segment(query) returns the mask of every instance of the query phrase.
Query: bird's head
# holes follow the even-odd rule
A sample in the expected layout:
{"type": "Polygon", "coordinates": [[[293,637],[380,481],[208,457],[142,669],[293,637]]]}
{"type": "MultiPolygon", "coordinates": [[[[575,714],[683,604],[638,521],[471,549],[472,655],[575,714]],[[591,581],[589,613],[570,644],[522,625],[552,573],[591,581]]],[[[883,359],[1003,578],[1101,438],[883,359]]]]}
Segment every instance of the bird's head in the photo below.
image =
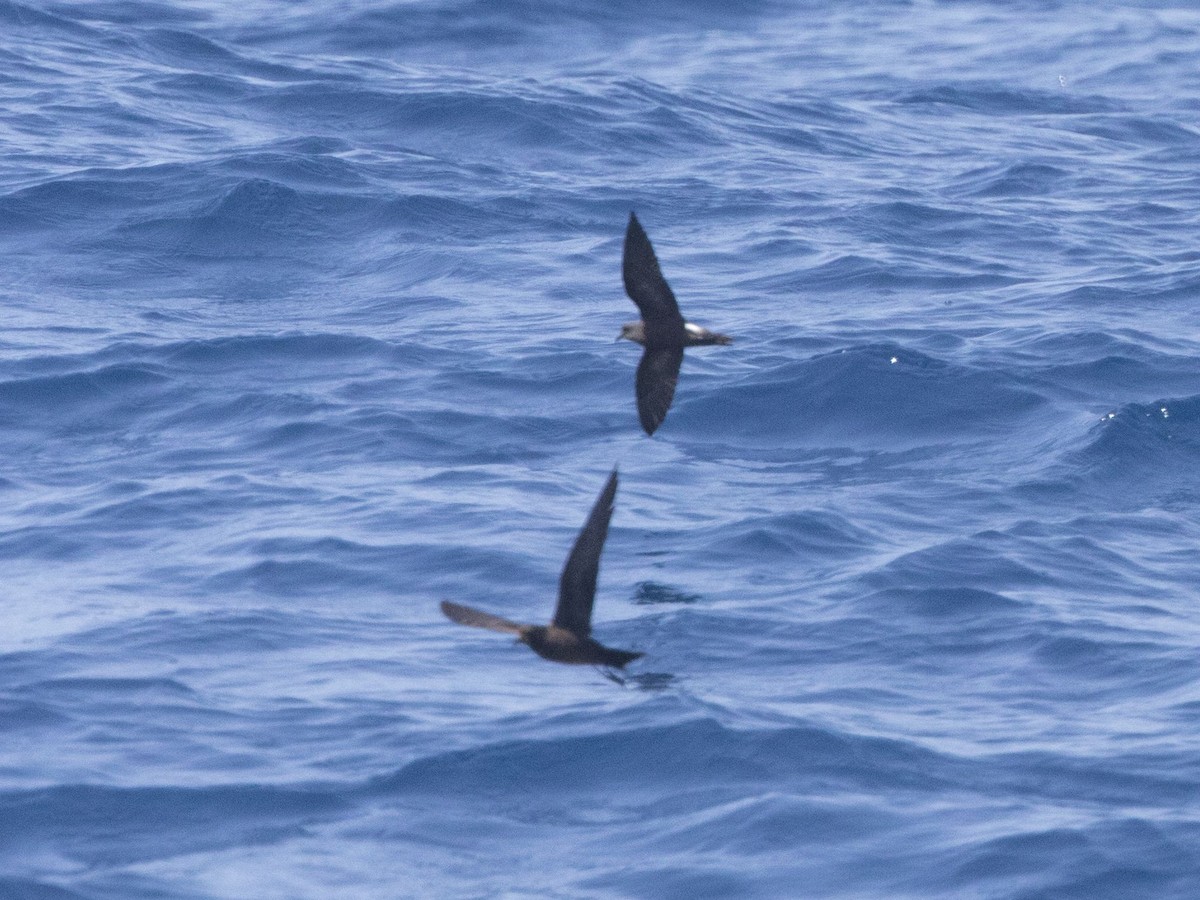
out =
{"type": "Polygon", "coordinates": [[[639,344],[645,344],[645,327],[643,322],[639,320],[635,322],[630,322],[623,325],[621,332],[617,340],[624,338],[639,344]]]}

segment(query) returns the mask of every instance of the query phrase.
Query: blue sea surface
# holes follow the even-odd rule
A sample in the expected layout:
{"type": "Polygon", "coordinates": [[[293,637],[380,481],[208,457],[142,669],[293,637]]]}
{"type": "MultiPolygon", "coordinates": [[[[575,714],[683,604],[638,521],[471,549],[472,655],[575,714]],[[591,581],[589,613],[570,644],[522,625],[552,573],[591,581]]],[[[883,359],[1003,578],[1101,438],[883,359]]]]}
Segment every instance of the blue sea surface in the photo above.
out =
{"type": "Polygon", "coordinates": [[[1200,898],[1200,9],[1193,2],[866,0],[855,2],[340,0],[0,0],[0,898],[7,900],[292,900],[296,898],[1200,898]],[[603,644],[645,652],[617,685],[592,668],[548,664],[502,635],[455,626],[437,608],[445,598],[532,623],[549,619],[566,554],[613,465],[622,479],[601,571],[593,625],[603,644]],[[613,338],[637,313],[621,287],[622,234],[635,209],[688,318],[736,337],[733,346],[689,349],[672,411],[652,439],[639,428],[632,384],[641,349],[613,338]]]}

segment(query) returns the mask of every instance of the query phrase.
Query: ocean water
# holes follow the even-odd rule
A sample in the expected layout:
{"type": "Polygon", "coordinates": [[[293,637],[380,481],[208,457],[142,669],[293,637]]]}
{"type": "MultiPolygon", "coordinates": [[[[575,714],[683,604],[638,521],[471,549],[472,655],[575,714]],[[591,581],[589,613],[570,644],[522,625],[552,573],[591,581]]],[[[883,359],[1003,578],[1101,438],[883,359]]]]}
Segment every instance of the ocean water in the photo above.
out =
{"type": "Polygon", "coordinates": [[[1195,898],[1200,891],[1200,12],[1189,2],[610,2],[0,0],[0,898],[48,900],[468,897],[1195,898]],[[617,685],[592,668],[548,664],[503,636],[451,624],[436,606],[445,597],[525,621],[547,620],[571,543],[612,466],[622,475],[595,608],[597,638],[646,653],[617,685]],[[612,339],[636,311],[621,289],[620,248],[629,210],[637,210],[686,315],[737,340],[687,353],[673,410],[652,439],[639,430],[632,392],[639,348],[612,339]]]}

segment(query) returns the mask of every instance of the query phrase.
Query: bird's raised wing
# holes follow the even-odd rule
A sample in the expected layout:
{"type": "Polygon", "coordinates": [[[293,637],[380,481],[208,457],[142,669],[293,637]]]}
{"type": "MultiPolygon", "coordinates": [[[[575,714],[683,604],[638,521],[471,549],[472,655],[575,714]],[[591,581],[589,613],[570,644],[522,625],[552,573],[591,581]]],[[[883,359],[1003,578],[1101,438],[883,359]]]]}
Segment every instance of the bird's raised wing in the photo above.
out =
{"type": "Polygon", "coordinates": [[[590,635],[590,624],[596,587],[600,557],[606,538],[609,524],[614,508],[614,501],[619,476],[615,468],[593,507],[587,521],[575,542],[561,576],[559,596],[552,623],[582,637],[590,635]]]}
{"type": "Polygon", "coordinates": [[[643,321],[649,323],[653,321],[674,322],[683,328],[683,319],[674,295],[663,276],[651,244],[635,215],[631,212],[625,238],[623,254],[623,278],[626,291],[641,312],[643,321]]]}
{"type": "Polygon", "coordinates": [[[479,610],[447,601],[441,601],[440,606],[443,613],[451,620],[461,624],[508,633],[520,634],[522,625],[479,610]]]}
{"type": "Polygon", "coordinates": [[[644,351],[636,373],[636,395],[639,418],[646,433],[651,436],[665,418],[673,398],[684,353],[683,348],[670,348],[654,349],[647,347],[644,351]]]}

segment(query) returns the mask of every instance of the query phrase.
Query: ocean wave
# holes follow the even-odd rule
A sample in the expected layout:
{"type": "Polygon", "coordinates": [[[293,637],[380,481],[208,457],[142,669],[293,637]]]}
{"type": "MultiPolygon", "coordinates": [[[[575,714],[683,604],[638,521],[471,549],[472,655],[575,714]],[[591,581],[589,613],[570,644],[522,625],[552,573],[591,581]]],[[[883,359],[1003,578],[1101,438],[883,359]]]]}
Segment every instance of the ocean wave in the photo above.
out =
{"type": "Polygon", "coordinates": [[[959,106],[977,112],[995,115],[1064,115],[1071,116],[1122,111],[1124,106],[1101,95],[1085,96],[1045,90],[1019,90],[989,82],[946,84],[918,88],[902,94],[898,98],[898,102],[915,105],[944,105],[959,106]]]}
{"type": "Polygon", "coordinates": [[[700,400],[682,398],[674,417],[696,434],[706,433],[706,440],[732,440],[750,446],[854,447],[900,451],[927,444],[964,442],[1012,428],[1014,422],[1043,406],[1044,398],[1016,383],[987,372],[951,364],[895,345],[854,347],[784,366],[731,386],[715,388],[700,400]]]}
{"type": "Polygon", "coordinates": [[[724,792],[737,792],[737,785],[769,779],[781,786],[806,774],[838,778],[875,778],[877,768],[893,768],[897,777],[912,778],[931,786],[935,767],[921,762],[926,752],[900,742],[841,735],[817,728],[790,728],[768,733],[744,732],[728,728],[708,718],[672,725],[545,741],[515,741],[490,747],[450,753],[415,761],[393,775],[373,780],[370,790],[381,793],[417,792],[469,799],[502,791],[542,791],[571,796],[600,792],[648,792],[651,797],[685,790],[690,796],[703,785],[720,786],[724,792]]]}
{"type": "Polygon", "coordinates": [[[1092,429],[1088,444],[1074,456],[1078,477],[1086,484],[1134,499],[1140,495],[1145,503],[1200,496],[1200,485],[1194,475],[1200,446],[1200,396],[1175,399],[1164,399],[1148,404],[1126,404],[1108,413],[1092,429]]]}
{"type": "Polygon", "coordinates": [[[0,415],[8,428],[44,428],[47,421],[84,420],[97,424],[112,415],[143,408],[169,381],[164,375],[150,367],[133,365],[110,365],[95,370],[55,376],[16,379],[0,383],[0,415]]]}
{"type": "Polygon", "coordinates": [[[78,865],[110,867],[169,857],[179,853],[207,852],[226,847],[269,843],[294,836],[303,827],[329,818],[345,807],[345,802],[332,792],[264,785],[235,785],[198,788],[176,787],[116,787],[93,785],[67,785],[21,791],[0,791],[0,839],[12,864],[14,851],[29,846],[52,848],[78,865]],[[85,840],[78,840],[80,829],[90,836],[85,840]]]}

